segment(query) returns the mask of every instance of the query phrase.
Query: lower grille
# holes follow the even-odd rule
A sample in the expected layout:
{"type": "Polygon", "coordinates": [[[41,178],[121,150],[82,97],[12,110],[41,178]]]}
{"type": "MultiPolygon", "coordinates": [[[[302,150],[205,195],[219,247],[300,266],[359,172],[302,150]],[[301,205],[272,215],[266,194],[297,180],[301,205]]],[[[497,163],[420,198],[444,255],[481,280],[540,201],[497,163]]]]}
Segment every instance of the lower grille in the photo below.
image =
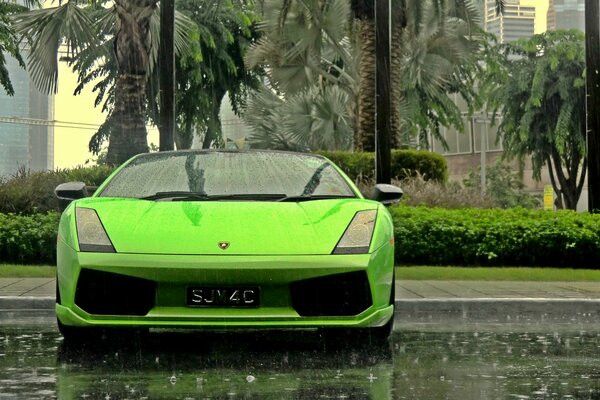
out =
{"type": "Polygon", "coordinates": [[[365,271],[332,275],[304,280],[291,283],[290,288],[293,307],[300,316],[351,316],[359,314],[372,305],[372,299],[367,275],[365,271]]]}
{"type": "Polygon", "coordinates": [[[77,284],[75,299],[75,304],[90,314],[121,315],[128,315],[141,316],[145,315],[154,307],[156,283],[152,281],[123,275],[86,269],[82,269],[77,284]]]}

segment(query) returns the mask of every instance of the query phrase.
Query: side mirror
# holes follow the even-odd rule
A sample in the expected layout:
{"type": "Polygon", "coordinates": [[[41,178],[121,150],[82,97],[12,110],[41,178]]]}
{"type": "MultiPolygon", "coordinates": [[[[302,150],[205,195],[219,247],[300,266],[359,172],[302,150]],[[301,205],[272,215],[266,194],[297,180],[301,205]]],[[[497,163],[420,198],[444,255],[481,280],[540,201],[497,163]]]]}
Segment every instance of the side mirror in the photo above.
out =
{"type": "Polygon", "coordinates": [[[401,198],[404,192],[398,187],[393,185],[387,184],[376,184],[374,188],[370,197],[373,200],[378,201],[387,206],[397,203],[401,198]]]}
{"type": "Polygon", "coordinates": [[[55,189],[55,194],[58,199],[59,207],[61,212],[74,200],[87,197],[89,196],[87,190],[85,183],[81,182],[69,182],[58,185],[55,189]]]}

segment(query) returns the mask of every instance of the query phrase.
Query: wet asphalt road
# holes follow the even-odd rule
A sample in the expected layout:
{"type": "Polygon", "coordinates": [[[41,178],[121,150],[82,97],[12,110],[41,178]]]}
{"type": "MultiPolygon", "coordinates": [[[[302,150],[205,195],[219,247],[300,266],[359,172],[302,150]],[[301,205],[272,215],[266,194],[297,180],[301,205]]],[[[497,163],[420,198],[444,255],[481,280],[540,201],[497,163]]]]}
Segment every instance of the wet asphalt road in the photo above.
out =
{"type": "Polygon", "coordinates": [[[192,332],[154,332],[145,337],[121,335],[104,337],[91,343],[66,346],[51,320],[36,320],[28,323],[2,321],[0,328],[0,399],[366,399],[600,399],[600,334],[596,331],[552,331],[551,327],[544,327],[544,332],[522,328],[517,331],[472,330],[468,332],[453,329],[422,332],[407,330],[396,331],[389,346],[376,348],[361,342],[325,341],[317,333],[222,333],[200,334],[192,332]]]}

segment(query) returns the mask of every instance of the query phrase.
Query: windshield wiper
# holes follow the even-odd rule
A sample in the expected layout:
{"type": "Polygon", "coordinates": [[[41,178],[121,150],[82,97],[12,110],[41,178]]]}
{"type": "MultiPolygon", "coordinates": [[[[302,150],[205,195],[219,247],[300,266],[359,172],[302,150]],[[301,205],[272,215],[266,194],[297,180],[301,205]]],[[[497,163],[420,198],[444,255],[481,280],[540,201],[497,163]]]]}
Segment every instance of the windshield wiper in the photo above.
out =
{"type": "Polygon", "coordinates": [[[306,185],[301,195],[312,195],[316,189],[320,184],[321,176],[325,168],[331,165],[327,162],[319,166],[314,173],[306,185]]]}
{"type": "Polygon", "coordinates": [[[202,193],[181,191],[169,191],[165,192],[158,192],[149,196],[141,197],[142,200],[149,200],[172,199],[172,201],[206,201],[229,200],[255,200],[259,201],[266,200],[278,200],[286,197],[286,194],[227,194],[207,195],[202,193]]]}
{"type": "Polygon", "coordinates": [[[259,200],[257,201],[265,200],[263,201],[270,200],[278,200],[286,197],[286,194],[266,194],[231,194],[213,195],[209,196],[210,201],[211,200],[259,200]]]}
{"type": "Polygon", "coordinates": [[[295,196],[288,196],[276,201],[283,202],[296,202],[316,200],[329,199],[357,198],[355,196],[341,195],[299,195],[295,196]]]}
{"type": "Polygon", "coordinates": [[[163,192],[158,192],[152,195],[139,198],[145,200],[151,200],[168,199],[170,198],[174,200],[208,200],[209,196],[205,194],[196,192],[182,191],[167,191],[163,192]]]}

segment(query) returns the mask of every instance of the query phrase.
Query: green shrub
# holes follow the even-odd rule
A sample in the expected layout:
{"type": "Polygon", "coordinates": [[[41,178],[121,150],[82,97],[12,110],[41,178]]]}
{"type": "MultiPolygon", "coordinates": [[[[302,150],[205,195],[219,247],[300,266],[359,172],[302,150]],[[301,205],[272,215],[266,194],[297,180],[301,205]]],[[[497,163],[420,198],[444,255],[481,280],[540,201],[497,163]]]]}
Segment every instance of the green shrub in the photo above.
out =
{"type": "Polygon", "coordinates": [[[497,209],[465,209],[453,210],[434,208],[400,206],[391,209],[395,224],[396,262],[400,264],[449,265],[540,266],[596,268],[600,263],[600,215],[580,214],[570,211],[549,212],[520,209],[501,210],[497,209]]]}
{"type": "Polygon", "coordinates": [[[21,170],[4,182],[0,182],[0,213],[32,214],[58,210],[58,203],[53,190],[61,183],[72,181],[81,181],[91,186],[98,186],[114,171],[114,167],[102,166],[94,166],[92,167],[78,167],[73,169],[39,172],[33,172],[21,170]]]}
{"type": "Polygon", "coordinates": [[[57,173],[64,176],[65,182],[76,181],[80,181],[85,183],[90,186],[98,186],[102,184],[106,178],[117,168],[113,166],[103,165],[95,165],[97,166],[83,167],[78,167],[70,169],[58,170],[57,173]]]}
{"type": "MultiPolygon", "coordinates": [[[[399,180],[412,176],[420,175],[427,180],[434,180],[440,182],[446,182],[448,175],[446,160],[441,155],[427,151],[409,150],[392,150],[392,177],[399,180]]],[[[355,181],[367,181],[374,178],[374,153],[361,152],[325,151],[316,152],[328,158],[340,167],[349,177],[355,181]]]]}
{"type": "Polygon", "coordinates": [[[59,215],[58,213],[52,212],[45,214],[36,214],[28,216],[24,216],[12,214],[0,214],[0,263],[39,264],[51,264],[55,263],[56,243],[59,215]]]}

